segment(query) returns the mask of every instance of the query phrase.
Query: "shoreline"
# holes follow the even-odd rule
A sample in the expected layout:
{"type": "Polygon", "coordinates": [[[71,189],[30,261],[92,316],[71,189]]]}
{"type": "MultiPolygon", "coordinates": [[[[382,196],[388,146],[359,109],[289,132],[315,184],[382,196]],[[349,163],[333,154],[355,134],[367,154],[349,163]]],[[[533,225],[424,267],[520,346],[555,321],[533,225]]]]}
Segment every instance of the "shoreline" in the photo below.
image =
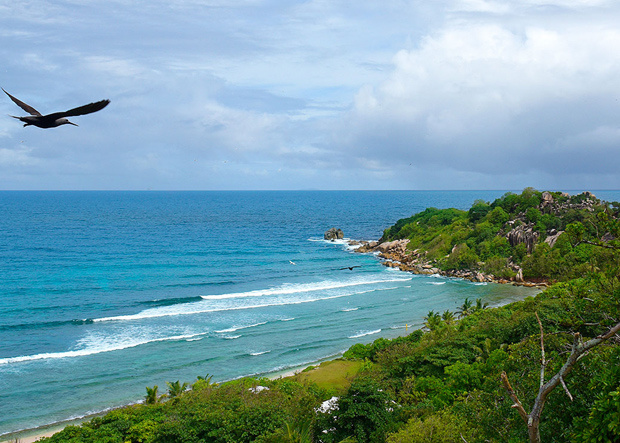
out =
{"type": "MultiPolygon", "coordinates": [[[[380,259],[381,264],[405,272],[430,276],[435,275],[474,281],[480,281],[501,284],[511,284],[515,286],[523,286],[537,288],[542,290],[548,286],[547,282],[541,283],[519,282],[499,280],[486,276],[484,280],[477,280],[476,276],[458,275],[452,272],[443,271],[427,263],[419,263],[411,264],[412,255],[405,252],[406,241],[383,242],[347,239],[342,240],[352,250],[358,253],[371,253],[380,259]]],[[[33,443],[44,437],[49,437],[61,431],[66,427],[79,425],[96,417],[103,416],[113,410],[122,408],[137,404],[142,404],[144,400],[117,407],[110,408],[78,418],[63,420],[34,428],[29,428],[0,435],[0,443],[12,443],[16,441],[20,443],[33,443]]],[[[335,360],[341,357],[342,353],[285,369],[276,370],[259,374],[248,375],[238,378],[247,378],[245,377],[276,379],[293,377],[310,367],[317,366],[324,362],[335,360]]],[[[410,324],[408,329],[413,330],[418,328],[410,324]]],[[[476,272],[471,274],[485,275],[476,272]]]]}
{"type": "MultiPolygon", "coordinates": [[[[13,443],[17,441],[20,443],[33,443],[44,437],[49,437],[61,431],[68,426],[75,426],[88,421],[96,417],[103,416],[115,409],[121,409],[129,406],[143,403],[143,401],[139,401],[122,406],[106,409],[100,412],[89,414],[79,418],[72,419],[68,419],[34,428],[28,428],[0,435],[0,443],[13,443]]],[[[310,367],[317,366],[323,362],[335,360],[342,356],[333,355],[332,356],[312,362],[294,366],[290,368],[271,371],[262,374],[248,375],[239,378],[244,378],[251,377],[260,378],[264,377],[273,380],[284,378],[293,377],[310,367]]],[[[232,380],[228,380],[221,383],[224,383],[232,380]]]]}
{"type": "Polygon", "coordinates": [[[458,278],[483,283],[510,284],[514,286],[520,286],[543,289],[550,286],[552,282],[544,281],[530,281],[524,279],[520,268],[516,269],[517,276],[511,279],[497,278],[493,275],[467,269],[451,271],[445,271],[425,259],[425,252],[417,250],[409,251],[405,248],[410,240],[404,239],[385,242],[361,240],[346,240],[346,242],[353,251],[359,253],[372,253],[381,259],[381,263],[387,267],[396,268],[402,271],[420,275],[440,275],[445,277],[458,278]]]}

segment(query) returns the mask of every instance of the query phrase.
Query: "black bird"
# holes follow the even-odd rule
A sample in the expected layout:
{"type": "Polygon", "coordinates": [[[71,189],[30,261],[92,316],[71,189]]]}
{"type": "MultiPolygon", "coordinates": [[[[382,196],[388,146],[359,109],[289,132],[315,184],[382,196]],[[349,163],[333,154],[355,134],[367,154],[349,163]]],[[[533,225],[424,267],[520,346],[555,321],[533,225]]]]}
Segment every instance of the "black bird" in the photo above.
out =
{"type": "Polygon", "coordinates": [[[354,268],[358,268],[362,266],[357,265],[359,266],[353,266],[340,268],[339,270],[346,270],[344,269],[353,270],[354,268]]]}
{"type": "Polygon", "coordinates": [[[70,117],[88,114],[99,111],[109,104],[110,100],[103,100],[85,105],[62,112],[58,112],[46,115],[43,115],[35,109],[27,104],[14,97],[2,88],[3,91],[10,97],[12,101],[25,111],[31,115],[22,117],[10,116],[24,122],[24,127],[30,125],[36,126],[40,128],[51,128],[66,124],[77,125],[69,121],[66,117],[70,117]]]}

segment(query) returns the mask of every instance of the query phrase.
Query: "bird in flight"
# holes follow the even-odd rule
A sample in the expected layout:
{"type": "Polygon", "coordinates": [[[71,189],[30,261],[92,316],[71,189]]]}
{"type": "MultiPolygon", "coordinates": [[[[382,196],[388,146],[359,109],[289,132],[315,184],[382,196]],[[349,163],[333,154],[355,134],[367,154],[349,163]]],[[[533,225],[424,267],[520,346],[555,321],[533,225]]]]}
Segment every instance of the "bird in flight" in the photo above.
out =
{"type": "Polygon", "coordinates": [[[36,126],[40,128],[51,128],[60,126],[66,124],[77,125],[69,121],[66,117],[71,117],[88,114],[99,111],[109,104],[110,100],[103,100],[78,107],[62,112],[58,112],[46,115],[43,115],[31,106],[21,101],[10,94],[2,88],[3,91],[10,97],[12,101],[25,111],[31,115],[22,117],[10,116],[24,122],[24,127],[30,125],[36,126]]]}
{"type": "Polygon", "coordinates": [[[349,270],[353,270],[354,268],[358,268],[362,266],[357,265],[359,266],[352,266],[340,268],[339,270],[344,270],[348,269],[349,270]]]}

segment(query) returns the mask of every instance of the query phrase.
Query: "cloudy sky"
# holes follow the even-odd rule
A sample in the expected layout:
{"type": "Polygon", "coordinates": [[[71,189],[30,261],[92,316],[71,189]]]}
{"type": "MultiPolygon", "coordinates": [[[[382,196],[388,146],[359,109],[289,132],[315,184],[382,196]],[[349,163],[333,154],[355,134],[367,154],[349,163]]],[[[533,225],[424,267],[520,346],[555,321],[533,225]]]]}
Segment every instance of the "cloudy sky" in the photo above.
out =
{"type": "Polygon", "coordinates": [[[163,190],[276,189],[521,189],[529,185],[541,189],[620,189],[620,3],[616,0],[370,0],[60,0],[56,1],[0,0],[0,86],[45,114],[109,97],[111,104],[99,113],[71,119],[80,127],[67,125],[52,129],[27,128],[7,115],[25,115],[3,92],[0,102],[0,189],[159,189],[163,190]]]}

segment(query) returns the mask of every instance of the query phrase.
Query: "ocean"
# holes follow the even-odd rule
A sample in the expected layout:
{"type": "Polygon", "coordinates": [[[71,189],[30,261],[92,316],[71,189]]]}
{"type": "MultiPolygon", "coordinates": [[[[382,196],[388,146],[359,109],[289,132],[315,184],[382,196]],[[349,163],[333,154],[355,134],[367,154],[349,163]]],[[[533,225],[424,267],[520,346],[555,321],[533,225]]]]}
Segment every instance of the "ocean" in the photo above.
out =
{"type": "MultiPolygon", "coordinates": [[[[270,374],[336,357],[355,343],[405,334],[405,327],[419,328],[427,311],[455,310],[467,297],[498,305],[533,294],[532,289],[427,276],[418,276],[385,267],[373,254],[357,254],[344,242],[323,241],[323,232],[332,227],[341,228],[348,239],[379,239],[383,230],[402,218],[432,206],[467,209],[477,199],[492,201],[505,191],[388,191],[126,192],[0,191],[0,435],[73,419],[143,400],[146,386],[158,385],[162,394],[168,381],[192,382],[199,376],[212,375],[214,382],[270,374]]],[[[620,192],[602,194],[618,200],[620,192]]]]}

